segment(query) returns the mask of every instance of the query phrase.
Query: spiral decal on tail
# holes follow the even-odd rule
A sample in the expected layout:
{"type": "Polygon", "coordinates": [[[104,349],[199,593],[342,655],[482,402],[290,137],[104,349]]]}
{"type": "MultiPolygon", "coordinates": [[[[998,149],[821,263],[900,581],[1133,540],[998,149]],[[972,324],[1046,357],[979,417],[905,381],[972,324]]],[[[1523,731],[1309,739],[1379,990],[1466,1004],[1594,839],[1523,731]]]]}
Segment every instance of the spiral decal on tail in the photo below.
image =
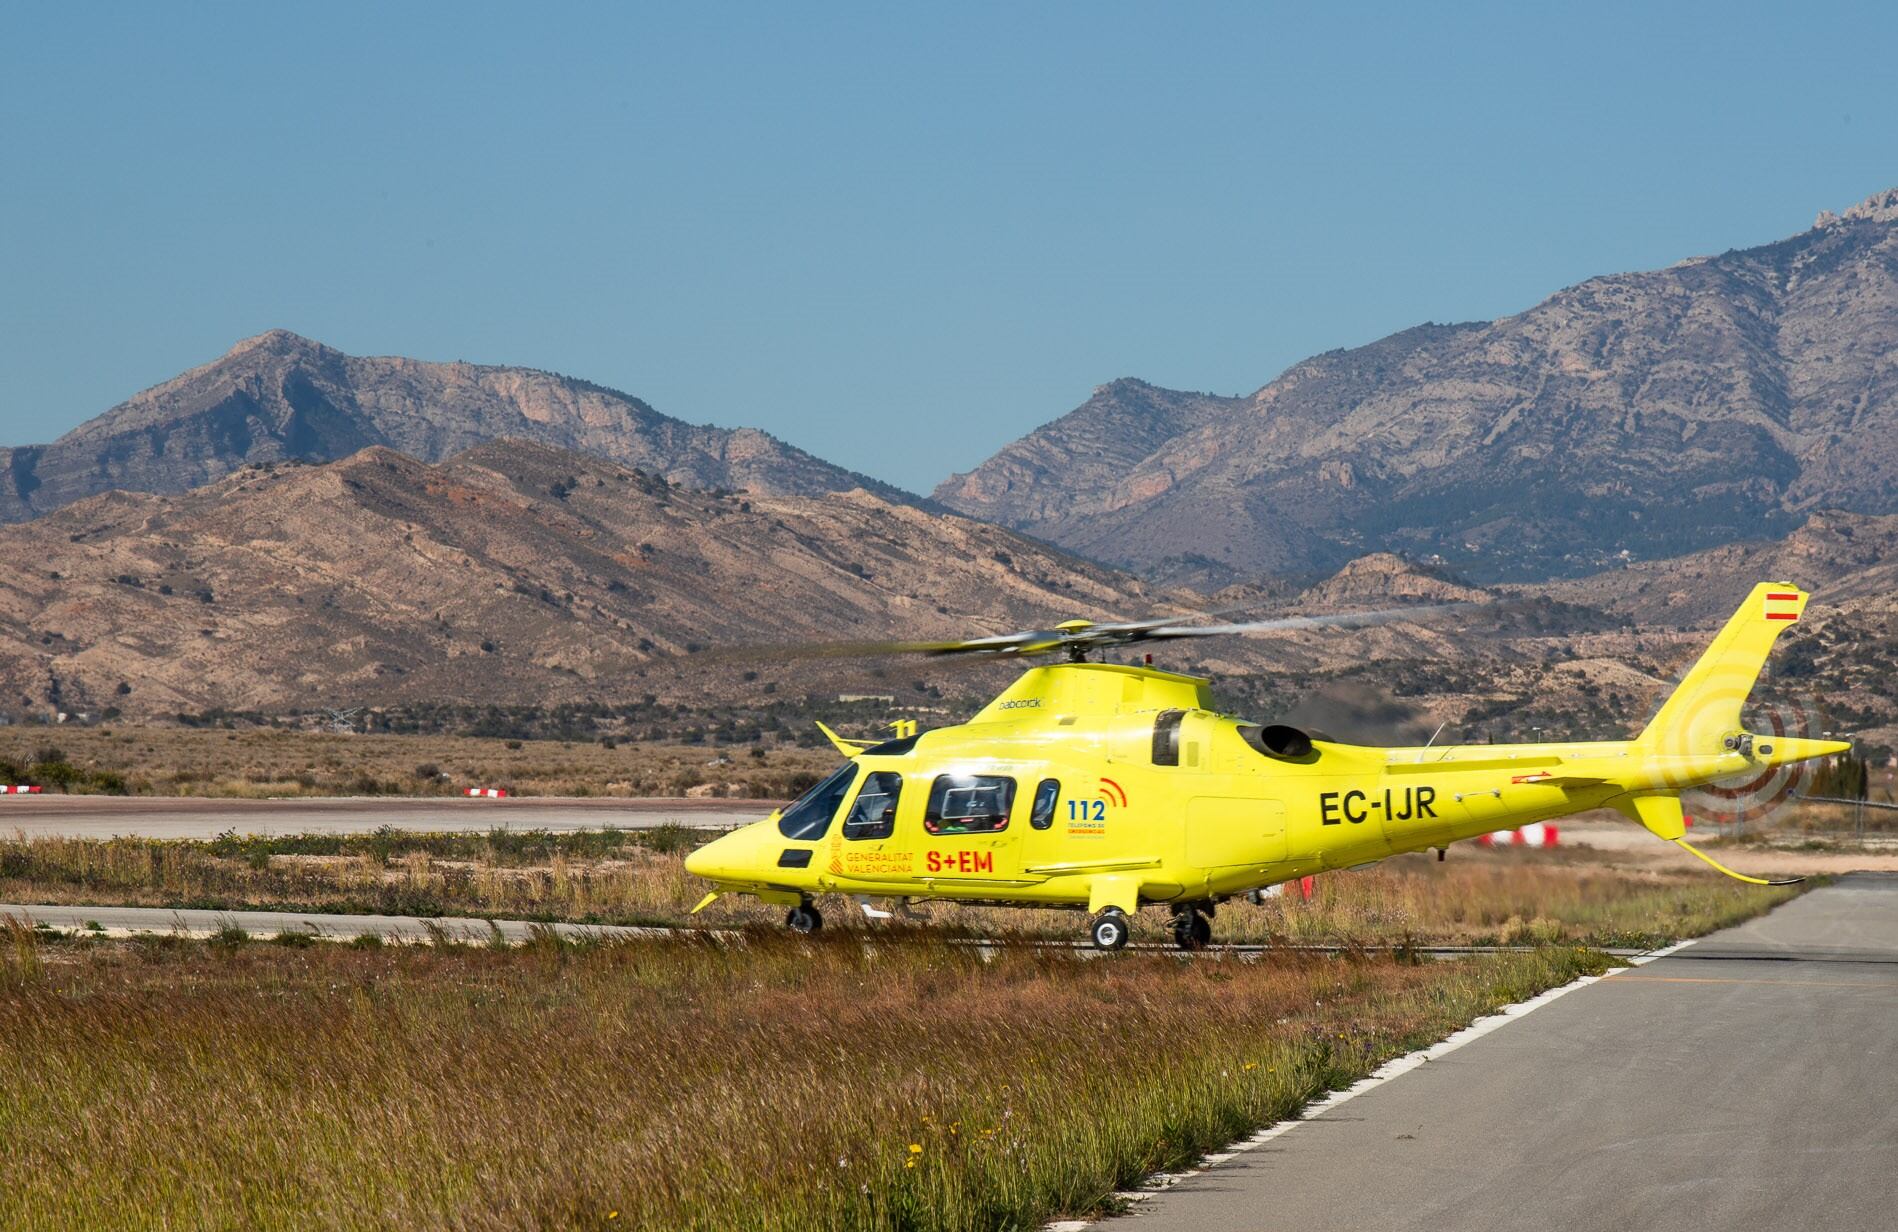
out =
{"type": "MultiPolygon", "coordinates": [[[[1668,695],[1643,737],[1649,741],[1654,752],[1667,759],[1696,760],[1719,750],[1727,736],[1740,734],[1743,726],[1742,712],[1759,676],[1759,668],[1748,662],[1710,662],[1701,661],[1689,674],[1689,678],[1668,695]]],[[[1673,785],[1684,786],[1691,780],[1691,771],[1673,785]]]]}
{"type": "MultiPolygon", "coordinates": [[[[1814,762],[1802,761],[1762,767],[1733,779],[1697,787],[1681,793],[1684,810],[1690,819],[1725,826],[1747,826],[1763,824],[1786,810],[1811,776],[1814,762]]],[[[1797,698],[1760,707],[1750,714],[1748,726],[1756,746],[1769,746],[1780,737],[1815,739],[1822,737],[1820,708],[1797,698]]]]}

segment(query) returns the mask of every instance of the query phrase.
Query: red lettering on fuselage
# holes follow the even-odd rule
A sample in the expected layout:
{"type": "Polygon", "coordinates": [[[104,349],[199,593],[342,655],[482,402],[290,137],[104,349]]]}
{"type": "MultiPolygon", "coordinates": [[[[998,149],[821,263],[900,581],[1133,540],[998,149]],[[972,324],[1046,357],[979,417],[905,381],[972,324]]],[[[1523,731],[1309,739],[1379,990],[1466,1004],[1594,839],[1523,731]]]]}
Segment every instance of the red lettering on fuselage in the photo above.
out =
{"type": "Polygon", "coordinates": [[[993,853],[972,851],[944,852],[931,851],[926,854],[926,871],[934,872],[969,874],[994,872],[993,853]]]}

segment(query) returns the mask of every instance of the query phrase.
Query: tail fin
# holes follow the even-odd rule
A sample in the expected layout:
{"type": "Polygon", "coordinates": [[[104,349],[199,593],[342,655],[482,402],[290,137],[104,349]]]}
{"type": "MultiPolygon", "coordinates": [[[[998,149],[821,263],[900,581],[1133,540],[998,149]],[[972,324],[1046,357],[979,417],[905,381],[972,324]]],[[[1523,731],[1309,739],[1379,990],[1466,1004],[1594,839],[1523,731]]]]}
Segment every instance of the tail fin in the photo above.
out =
{"type": "Polygon", "coordinates": [[[1778,734],[1757,741],[1743,728],[1741,712],[1779,635],[1799,619],[1810,596],[1788,582],[1757,585],[1635,741],[1634,747],[1660,777],[1607,802],[1661,838],[1677,844],[1726,875],[1755,884],[1791,884],[1739,874],[1687,842],[1680,790],[1742,773],[1847,751],[1849,743],[1778,734]]]}
{"type": "Polygon", "coordinates": [[[1690,756],[1718,753],[1727,737],[1742,734],[1741,711],[1778,636],[1799,619],[1810,596],[1791,583],[1764,583],[1757,585],[1636,740],[1638,744],[1660,753],[1690,756]]]}

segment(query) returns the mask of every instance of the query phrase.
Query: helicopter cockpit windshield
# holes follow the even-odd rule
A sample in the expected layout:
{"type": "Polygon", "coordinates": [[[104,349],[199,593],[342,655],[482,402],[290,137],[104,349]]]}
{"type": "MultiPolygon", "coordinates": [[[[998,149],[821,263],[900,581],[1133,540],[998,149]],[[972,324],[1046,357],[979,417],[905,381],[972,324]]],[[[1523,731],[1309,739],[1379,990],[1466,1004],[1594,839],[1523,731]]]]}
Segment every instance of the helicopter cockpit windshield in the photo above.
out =
{"type": "Polygon", "coordinates": [[[847,763],[808,791],[785,809],[778,822],[779,831],[785,838],[806,841],[821,839],[827,831],[859,769],[855,763],[847,763]]]}

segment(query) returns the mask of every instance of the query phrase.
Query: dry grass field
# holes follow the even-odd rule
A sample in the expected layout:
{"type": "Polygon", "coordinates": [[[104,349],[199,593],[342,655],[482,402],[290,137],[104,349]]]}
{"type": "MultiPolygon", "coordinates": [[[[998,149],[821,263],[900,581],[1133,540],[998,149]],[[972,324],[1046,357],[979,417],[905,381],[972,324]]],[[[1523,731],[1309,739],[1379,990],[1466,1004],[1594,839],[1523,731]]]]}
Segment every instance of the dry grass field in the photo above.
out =
{"type": "MultiPolygon", "coordinates": [[[[675,940],[572,946],[544,936],[525,947],[318,945],[291,933],[270,944],[233,930],[210,942],[44,937],[10,924],[0,937],[0,1227],[261,1228],[1016,1229],[1113,1206],[1113,1193],[1155,1170],[1179,1167],[1483,1013],[1607,964],[1599,946],[1651,945],[1736,922],[1790,896],[1601,853],[1457,850],[1446,864],[1418,856],[1316,879],[1314,894],[1223,906],[1215,925],[1221,939],[1346,947],[1338,958],[1286,951],[1259,960],[1137,951],[1085,963],[1045,946],[957,947],[947,937],[1076,938],[1080,914],[929,904],[930,928],[869,923],[847,901],[824,900],[830,926],[815,940],[786,935],[777,910],[730,898],[690,917],[705,886],[683,872],[683,855],[709,834],[670,826],[654,830],[136,839],[0,838],[0,901],[319,910],[678,925],[703,930],[675,940]],[[1416,962],[1404,944],[1532,943],[1531,952],[1416,962]]],[[[70,768],[72,789],[236,795],[457,791],[464,782],[559,794],[679,792],[705,781],[731,795],[790,795],[836,759],[830,751],[775,747],[715,765],[711,748],[148,729],[24,732],[0,732],[0,761],[70,768]]],[[[1165,916],[1147,911],[1138,938],[1163,942],[1165,916]]]]}
{"type": "MultiPolygon", "coordinates": [[[[872,925],[836,901],[820,938],[788,936],[771,909],[722,902],[695,921],[721,927],[675,939],[576,945],[543,935],[524,947],[321,945],[298,933],[256,941],[233,929],[212,940],[45,938],[9,921],[0,936],[0,1227],[257,1228],[1017,1229],[1113,1206],[1113,1193],[1155,1170],[1177,1168],[1479,1015],[1608,964],[1596,946],[1657,943],[1739,921],[1797,893],[1630,866],[1598,852],[1456,852],[1447,864],[1413,857],[1316,879],[1315,894],[1220,910],[1221,937],[1345,945],[1342,955],[1130,952],[1086,962],[1049,947],[945,945],[953,935],[1074,937],[1079,915],[932,906],[936,929],[872,925]],[[1415,960],[1403,943],[1538,942],[1532,950],[1440,962],[1415,960]]],[[[0,842],[0,900],[315,908],[680,923],[703,888],[680,865],[697,832],[662,831],[226,838],[206,842],[41,839],[0,842]]],[[[1144,939],[1161,940],[1162,915],[1145,912],[1144,939]]]]}
{"type": "Polygon", "coordinates": [[[468,786],[503,787],[522,795],[601,796],[679,796],[696,789],[722,796],[770,799],[793,797],[839,761],[833,749],[780,745],[616,744],[442,736],[343,734],[253,728],[238,730],[153,726],[60,727],[0,726],[0,781],[41,783],[46,789],[179,796],[313,796],[458,794],[468,786]]]}
{"type": "MultiPolygon", "coordinates": [[[[0,841],[0,901],[214,908],[285,907],[301,910],[488,917],[626,924],[777,927],[783,912],[745,899],[724,898],[696,918],[688,914],[707,886],[683,870],[683,854],[709,835],[680,828],[552,834],[513,831],[476,835],[233,836],[208,841],[38,838],[0,841]]],[[[1790,892],[1743,886],[1695,870],[1650,868],[1625,855],[1589,852],[1485,851],[1463,844],[1445,864],[1424,856],[1400,857],[1363,871],[1319,876],[1310,901],[1291,893],[1257,905],[1223,904],[1214,926],[1220,939],[1304,944],[1526,944],[1650,945],[1716,928],[1784,898],[1790,892]]],[[[937,904],[919,908],[935,926],[963,935],[1078,937],[1084,922],[1078,913],[937,904]]],[[[820,900],[832,928],[871,928],[851,902],[833,897],[820,900]]],[[[1165,914],[1147,910],[1137,919],[1137,939],[1163,940],[1165,914]]]]}
{"type": "Polygon", "coordinates": [[[1359,958],[1180,962],[1170,955],[1128,953],[1100,963],[1020,950],[985,961],[969,950],[919,942],[894,951],[841,936],[811,942],[782,936],[734,945],[653,941],[579,948],[546,942],[511,951],[150,941],[46,943],[13,928],[0,979],[0,1227],[305,1229],[309,1228],[1004,1229],[1110,1205],[1113,1190],[1192,1159],[1496,1007],[1603,966],[1599,953],[1563,946],[1442,964],[1359,958]]]}

